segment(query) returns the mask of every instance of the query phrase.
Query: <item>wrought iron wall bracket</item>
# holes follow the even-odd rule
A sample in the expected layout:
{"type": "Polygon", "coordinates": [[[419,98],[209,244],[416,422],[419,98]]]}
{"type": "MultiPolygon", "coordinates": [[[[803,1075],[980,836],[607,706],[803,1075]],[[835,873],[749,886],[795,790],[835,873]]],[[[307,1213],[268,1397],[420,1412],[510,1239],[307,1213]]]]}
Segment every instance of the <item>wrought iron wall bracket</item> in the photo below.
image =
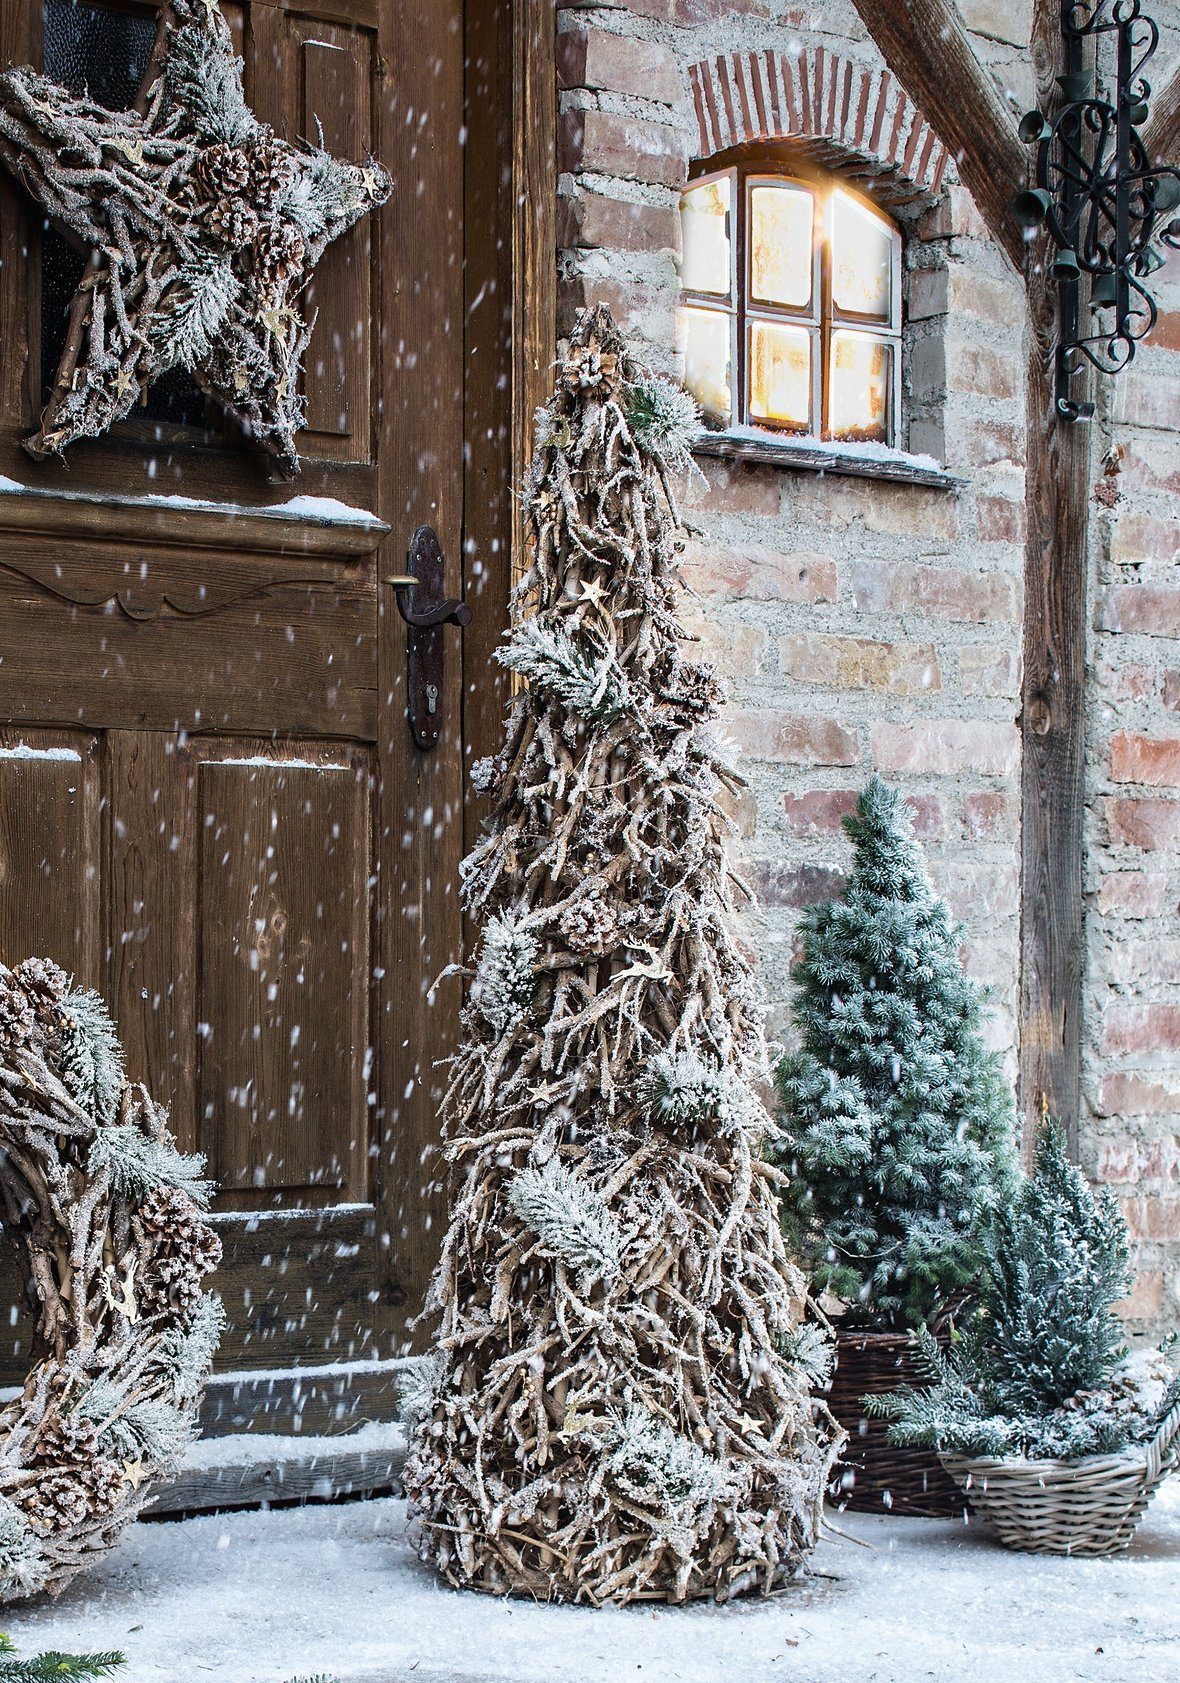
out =
{"type": "Polygon", "coordinates": [[[445,560],[439,537],[433,528],[424,524],[414,532],[409,548],[406,574],[388,577],[383,581],[393,589],[399,613],[407,628],[407,718],[416,746],[423,751],[433,750],[440,738],[444,716],[445,686],[445,655],[444,626],[451,624],[463,628],[471,623],[472,611],[463,601],[443,597],[445,560]]]}
{"type": "Polygon", "coordinates": [[[1078,398],[1072,383],[1087,363],[1103,373],[1117,374],[1133,359],[1138,342],[1152,330],[1158,309],[1146,282],[1164,261],[1160,246],[1180,247],[1180,170],[1170,166],[1154,169],[1139,132],[1148,115],[1151,86],[1143,71],[1159,46],[1159,28],[1144,10],[1144,0],[1061,0],[1060,23],[1066,49],[1066,71],[1058,77],[1059,101],[1053,112],[1029,111],[1020,123],[1020,138],[1035,149],[1035,185],[1017,194],[1012,208],[1031,233],[1044,224],[1057,253],[1050,268],[1059,293],[1056,398],[1058,413],[1070,420],[1090,420],[1095,406],[1078,398]],[[1102,40],[1111,40],[1114,83],[1107,93],[1100,90],[1095,63],[1102,40]],[[1095,317],[1091,326],[1084,312],[1086,303],[1095,317]]]}

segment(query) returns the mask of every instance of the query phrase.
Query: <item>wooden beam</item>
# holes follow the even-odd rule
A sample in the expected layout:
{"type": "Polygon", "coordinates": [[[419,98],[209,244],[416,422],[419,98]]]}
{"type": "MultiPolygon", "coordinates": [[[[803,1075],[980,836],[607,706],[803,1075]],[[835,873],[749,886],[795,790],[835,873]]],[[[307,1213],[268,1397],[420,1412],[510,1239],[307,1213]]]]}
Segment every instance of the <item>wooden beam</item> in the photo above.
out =
{"type": "Polygon", "coordinates": [[[1028,155],[1017,134],[1013,117],[993,80],[976,55],[955,5],[947,0],[853,0],[857,11],[891,71],[949,150],[961,178],[993,234],[1018,269],[1024,267],[1025,237],[1011,210],[1011,199],[1027,179],[1028,155]]]}
{"type": "MultiPolygon", "coordinates": [[[[1080,1102],[1081,1030],[1085,968],[1083,879],[1088,527],[1092,428],[1061,418],[1055,407],[1056,289],[1048,274],[1048,248],[1042,235],[1027,250],[1028,331],[1025,602],[1023,627],[1021,914],[1021,1106],[1025,1120],[1025,1149],[1031,1152],[1043,1101],[1066,1129],[1075,1155],[1080,1102]]],[[[1040,0],[1034,19],[1032,53],[1042,103],[1050,97],[1065,59],[1057,0],[1040,0]]]]}
{"type": "Polygon", "coordinates": [[[1151,100],[1151,115],[1142,132],[1142,137],[1148,156],[1154,164],[1180,165],[1180,68],[1178,68],[1164,88],[1157,92],[1151,100]]]}

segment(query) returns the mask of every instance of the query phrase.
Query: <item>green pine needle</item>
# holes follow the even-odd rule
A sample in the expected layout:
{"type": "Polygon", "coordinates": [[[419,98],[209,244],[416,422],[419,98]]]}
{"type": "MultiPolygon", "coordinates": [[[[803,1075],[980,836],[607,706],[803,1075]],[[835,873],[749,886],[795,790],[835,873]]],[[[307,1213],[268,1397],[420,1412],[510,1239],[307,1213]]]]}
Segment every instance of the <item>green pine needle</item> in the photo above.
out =
{"type": "MultiPolygon", "coordinates": [[[[86,1680],[107,1677],[126,1664],[125,1654],[114,1652],[76,1656],[50,1651],[29,1660],[22,1660],[12,1657],[0,1658],[0,1680],[17,1680],[21,1683],[48,1683],[52,1680],[86,1680]]],[[[1,1637],[0,1655],[13,1656],[13,1647],[8,1637],[1,1637]]]]}

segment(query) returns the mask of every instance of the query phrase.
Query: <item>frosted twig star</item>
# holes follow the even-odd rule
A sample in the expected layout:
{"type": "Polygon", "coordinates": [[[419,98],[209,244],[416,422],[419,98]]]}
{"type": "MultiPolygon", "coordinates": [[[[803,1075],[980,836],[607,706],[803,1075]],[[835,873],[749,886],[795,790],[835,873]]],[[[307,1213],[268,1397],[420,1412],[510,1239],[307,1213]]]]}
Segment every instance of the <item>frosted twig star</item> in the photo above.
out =
{"type": "Polygon", "coordinates": [[[0,73],[0,156],[62,231],[93,254],[70,309],[66,344],[39,430],[25,445],[37,459],[60,454],[79,438],[99,436],[129,413],[148,386],[172,368],[183,369],[292,475],[299,468],[294,436],[306,422],[299,374],[314,323],[302,318],[296,303],[327,246],[390,195],[391,180],[377,162],[341,163],[321,147],[288,143],[255,117],[245,102],[241,65],[217,0],[170,0],[162,9],[155,51],[135,110],[117,113],[69,93],[29,68],[0,73]]]}

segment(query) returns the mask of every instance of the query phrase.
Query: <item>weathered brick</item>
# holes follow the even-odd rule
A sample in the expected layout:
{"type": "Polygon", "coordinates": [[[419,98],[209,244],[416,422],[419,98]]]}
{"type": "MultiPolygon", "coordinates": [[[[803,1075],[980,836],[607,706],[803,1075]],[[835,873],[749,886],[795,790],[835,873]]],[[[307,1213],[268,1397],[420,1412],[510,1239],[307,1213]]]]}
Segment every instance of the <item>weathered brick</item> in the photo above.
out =
{"type": "Polygon", "coordinates": [[[744,841],[752,839],[758,831],[758,799],[750,788],[742,788],[737,790],[721,789],[717,796],[718,804],[734,825],[738,836],[744,841]]]}
{"type": "Polygon", "coordinates": [[[860,752],[856,736],[829,718],[767,708],[728,708],[724,720],[727,731],[753,760],[808,765],[851,765],[859,762],[860,752]]]}
{"type": "Polygon", "coordinates": [[[1023,426],[1015,423],[986,419],[965,427],[961,430],[957,458],[964,467],[975,468],[994,466],[1003,463],[1016,464],[1023,461],[1025,446],[1025,434],[1023,426]]]}
{"type": "Polygon", "coordinates": [[[1139,1269],[1136,1273],[1130,1296],[1114,1304],[1114,1310],[1125,1322],[1149,1321],[1161,1316],[1164,1306],[1164,1278],[1160,1269],[1139,1269]]]}
{"type": "Polygon", "coordinates": [[[902,695],[918,694],[941,689],[941,675],[934,645],[881,641],[804,632],[781,638],[779,645],[780,663],[785,674],[798,682],[845,689],[870,689],[902,695]]]}
{"type": "Polygon", "coordinates": [[[841,566],[843,591],[858,613],[920,613],[925,616],[961,622],[1015,622],[1019,612],[1018,581],[1011,575],[916,563],[875,560],[853,560],[841,566]]]}
{"type": "Polygon", "coordinates": [[[1126,508],[1118,517],[1114,529],[1111,547],[1112,560],[1120,564],[1153,564],[1168,565],[1180,558],[1180,523],[1126,508]]]}
{"type": "Polygon", "coordinates": [[[1162,1196],[1154,1194],[1150,1196],[1129,1197],[1122,1200],[1122,1208],[1132,1240],[1171,1241],[1180,1239],[1180,1198],[1162,1196]]]}
{"type": "Polygon", "coordinates": [[[559,248],[580,247],[655,253],[668,251],[678,255],[680,250],[680,218],[675,207],[612,198],[601,193],[582,190],[559,197],[557,236],[559,248]]]}
{"type": "Polygon", "coordinates": [[[843,819],[855,810],[858,796],[858,790],[845,788],[834,790],[815,790],[799,795],[789,792],[783,795],[785,830],[790,836],[805,839],[841,834],[843,819]]]}
{"type": "Polygon", "coordinates": [[[1180,637],[1180,589],[1162,586],[1135,584],[1107,587],[1098,594],[1094,622],[1097,629],[1115,632],[1129,632],[1168,638],[1180,637]]]}
{"type": "Polygon", "coordinates": [[[949,286],[949,272],[944,266],[939,268],[914,270],[908,277],[908,311],[910,319],[915,321],[946,315],[948,308],[949,286]]]}
{"type": "Polygon", "coordinates": [[[1153,873],[1130,871],[1105,872],[1100,879],[1097,894],[1098,908],[1104,914],[1114,914],[1129,918],[1140,919],[1158,916],[1163,912],[1167,898],[1167,876],[1163,873],[1153,873]]]}
{"type": "Polygon", "coordinates": [[[956,855],[934,859],[931,863],[931,876],[937,890],[947,901],[954,917],[965,920],[1015,918],[1019,905],[1018,869],[1015,857],[995,859],[956,855]]]}
{"type": "Polygon", "coordinates": [[[1173,788],[1180,787],[1180,737],[1157,738],[1130,731],[1119,731],[1113,737],[1111,743],[1111,775],[1114,782],[1173,788]]]}
{"type": "Polygon", "coordinates": [[[1014,776],[1020,764],[1020,739],[1015,724],[996,720],[927,719],[914,723],[877,722],[871,732],[873,763],[877,769],[887,773],[918,772],[935,775],[957,776],[972,772],[987,776],[1014,776]]]}
{"type": "Polygon", "coordinates": [[[1162,695],[1163,705],[1171,711],[1180,711],[1180,671],[1169,669],[1163,673],[1163,690],[1162,695]]]}
{"type": "Polygon", "coordinates": [[[999,648],[986,644],[965,645],[959,652],[959,683],[962,694],[1014,698],[1019,691],[1020,677],[1020,652],[1015,648],[999,648]]]}
{"type": "Polygon", "coordinates": [[[805,909],[823,900],[836,897],[845,885],[846,879],[840,871],[811,864],[791,865],[774,860],[742,860],[741,872],[763,906],[805,909]]]}
{"type": "Polygon", "coordinates": [[[1023,301],[1015,280],[1007,284],[981,275],[975,266],[957,265],[949,276],[948,307],[951,315],[967,315],[1001,327],[1010,328],[1013,322],[1022,319],[1023,301]]]}
{"type": "Polygon", "coordinates": [[[576,28],[563,31],[557,37],[557,71],[559,89],[581,88],[608,91],[637,96],[668,105],[677,104],[684,89],[677,58],[671,49],[657,42],[579,24],[576,28]]]}
{"type": "Polygon", "coordinates": [[[1132,939],[1111,942],[1104,949],[1107,972],[1114,983],[1135,987],[1146,985],[1170,985],[1180,977],[1180,941],[1157,936],[1146,941],[1137,934],[1132,939]]]}
{"type": "Polygon", "coordinates": [[[1137,367],[1120,378],[1115,387],[1116,418],[1125,424],[1164,429],[1174,429],[1180,416],[1180,377],[1170,371],[1159,372],[1137,367]]]}
{"type": "Polygon", "coordinates": [[[1016,545],[1024,543],[1025,534],[1025,512],[1023,503],[997,496],[976,495],[973,507],[973,516],[979,540],[989,542],[1004,542],[1016,545]]]}
{"type": "Polygon", "coordinates": [[[681,568],[686,582],[699,594],[725,598],[812,604],[837,600],[837,564],[832,557],[812,552],[782,552],[755,544],[742,547],[727,547],[711,542],[693,542],[687,547],[681,568]]]}
{"type": "Polygon", "coordinates": [[[559,168],[566,171],[591,170],[605,175],[674,187],[682,186],[687,174],[687,140],[684,132],[673,125],[596,109],[564,111],[558,124],[559,168]]]}
{"type": "Polygon", "coordinates": [[[1135,1003],[1114,1005],[1107,1010],[1103,1029],[1102,1048],[1106,1055],[1114,1057],[1180,1052],[1180,1005],[1135,1003]]]}
{"type": "Polygon", "coordinates": [[[686,502],[707,512],[749,515],[777,515],[780,510],[782,477],[779,469],[702,457],[698,463],[704,478],[703,484],[694,476],[686,489],[686,502]]]}
{"type": "Polygon", "coordinates": [[[946,384],[954,391],[1003,399],[1014,397],[1021,388],[1021,374],[1014,355],[959,341],[952,341],[947,350],[946,384]]]}
{"type": "Polygon", "coordinates": [[[1114,1072],[1103,1077],[1100,1089],[1100,1110],[1104,1116],[1180,1115],[1180,1088],[1164,1080],[1153,1079],[1147,1075],[1133,1072],[1114,1072]]]}
{"type": "Polygon", "coordinates": [[[963,801],[963,825],[966,838],[973,841],[989,841],[1012,840],[1017,836],[1020,822],[1020,803],[1017,796],[998,791],[984,791],[968,794],[963,801]]]}
{"type": "Polygon", "coordinates": [[[1110,839],[1113,843],[1145,851],[1151,851],[1180,844],[1180,801],[1157,797],[1118,797],[1106,799],[1103,804],[1110,839]]]}
{"type": "Polygon", "coordinates": [[[746,677],[760,674],[765,666],[769,638],[764,628],[745,624],[710,620],[697,613],[686,613],[684,617],[687,630],[699,639],[699,655],[713,665],[724,677],[746,677]]]}
{"type": "Polygon", "coordinates": [[[1140,663],[1128,663],[1120,665],[1105,662],[1100,665],[1098,671],[1098,682],[1111,700],[1128,701],[1140,701],[1154,698],[1159,691],[1160,675],[1158,668],[1140,663]]]}
{"type": "Polygon", "coordinates": [[[924,242],[956,236],[979,239],[990,237],[987,224],[977,210],[968,191],[957,183],[944,188],[936,204],[920,218],[917,227],[918,236],[924,242]]]}

